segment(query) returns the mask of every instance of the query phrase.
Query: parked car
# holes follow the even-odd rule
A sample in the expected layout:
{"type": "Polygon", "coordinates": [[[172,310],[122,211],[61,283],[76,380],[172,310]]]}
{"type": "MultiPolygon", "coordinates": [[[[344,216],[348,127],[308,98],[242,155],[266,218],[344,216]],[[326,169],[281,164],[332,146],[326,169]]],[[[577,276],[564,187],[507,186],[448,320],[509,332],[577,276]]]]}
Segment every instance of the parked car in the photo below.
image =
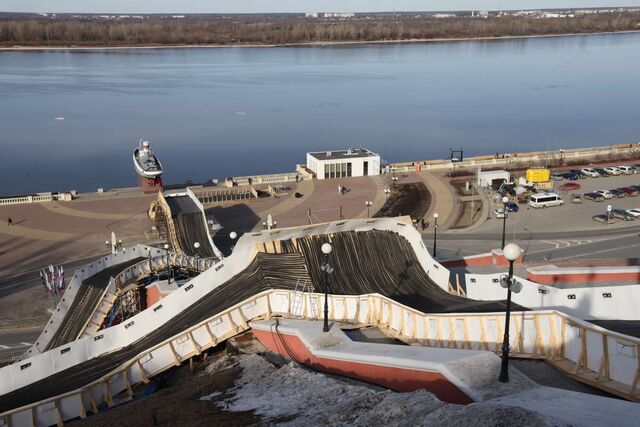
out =
{"type": "Polygon", "coordinates": [[[600,175],[595,169],[591,168],[584,168],[580,171],[584,174],[589,177],[595,178],[600,177],[600,175]]]}
{"type": "Polygon", "coordinates": [[[640,193],[640,186],[638,185],[631,185],[627,187],[634,189],[640,193]]]}
{"type": "Polygon", "coordinates": [[[604,168],[610,175],[621,175],[622,173],[622,172],[618,167],[614,166],[609,166],[604,168]]]}
{"type": "Polygon", "coordinates": [[[506,206],[507,212],[517,212],[519,211],[519,207],[516,202],[510,201],[506,203],[506,206]]]}
{"type": "Polygon", "coordinates": [[[571,173],[573,173],[577,175],[579,179],[586,179],[587,177],[587,175],[580,170],[576,169],[572,169],[568,171],[571,173]]]}
{"type": "Polygon", "coordinates": [[[503,208],[498,208],[494,210],[495,217],[501,219],[506,217],[507,215],[505,213],[503,208]]]}
{"type": "Polygon", "coordinates": [[[629,175],[636,173],[637,173],[634,167],[627,165],[620,165],[622,166],[618,166],[618,168],[621,172],[622,174],[629,175]]]}
{"type": "Polygon", "coordinates": [[[634,168],[635,173],[640,173],[640,164],[635,164],[633,165],[632,166],[633,170],[634,168]]]}
{"type": "Polygon", "coordinates": [[[578,180],[579,176],[577,174],[570,172],[565,172],[560,174],[562,178],[573,181],[578,180]]]}
{"type": "Polygon", "coordinates": [[[605,199],[609,199],[613,198],[613,194],[608,190],[596,190],[595,193],[598,193],[602,195],[605,199]]]}
{"type": "Polygon", "coordinates": [[[564,179],[564,178],[561,173],[552,173],[550,177],[552,179],[550,180],[559,181],[564,179]]]}
{"type": "Polygon", "coordinates": [[[577,183],[566,183],[558,187],[560,189],[558,190],[564,191],[579,190],[581,189],[581,185],[577,183]]]}
{"type": "Polygon", "coordinates": [[[640,209],[635,208],[633,209],[629,209],[625,211],[627,213],[635,217],[640,217],[640,209]]]}
{"type": "Polygon", "coordinates": [[[602,194],[594,192],[590,192],[592,193],[586,193],[584,196],[585,199],[591,200],[595,202],[601,202],[605,200],[604,196],[602,194]]]}
{"type": "Polygon", "coordinates": [[[612,209],[611,212],[611,216],[621,219],[625,221],[631,221],[635,220],[635,216],[632,215],[626,212],[625,210],[621,209],[612,209]]]}
{"type": "Polygon", "coordinates": [[[617,189],[624,192],[625,192],[627,196],[632,197],[634,197],[638,195],[638,190],[632,187],[624,187],[617,189]]]}
{"type": "Polygon", "coordinates": [[[613,197],[614,198],[623,198],[627,196],[626,192],[625,192],[620,189],[611,189],[613,190],[609,190],[613,197]]]}
{"type": "Polygon", "coordinates": [[[580,204],[583,202],[582,195],[580,194],[572,194],[571,197],[571,202],[573,203],[580,204]]]}
{"type": "Polygon", "coordinates": [[[599,175],[603,177],[608,177],[612,175],[609,172],[602,168],[594,168],[594,169],[599,175]]]}
{"type": "Polygon", "coordinates": [[[608,216],[610,215],[603,214],[599,214],[601,215],[596,215],[592,217],[592,220],[598,222],[605,223],[603,224],[608,224],[613,222],[615,221],[608,216]]]}

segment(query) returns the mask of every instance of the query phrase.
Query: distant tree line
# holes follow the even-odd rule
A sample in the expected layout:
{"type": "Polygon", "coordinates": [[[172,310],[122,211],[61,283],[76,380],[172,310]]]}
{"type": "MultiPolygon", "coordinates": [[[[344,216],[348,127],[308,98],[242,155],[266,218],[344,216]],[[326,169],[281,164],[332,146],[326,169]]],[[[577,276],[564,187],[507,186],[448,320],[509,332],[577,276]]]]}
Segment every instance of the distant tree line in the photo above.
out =
{"type": "Polygon", "coordinates": [[[312,20],[299,18],[261,19],[250,18],[193,20],[185,19],[148,19],[143,21],[125,20],[120,21],[78,20],[17,19],[0,20],[0,45],[7,46],[19,45],[30,46],[97,46],[139,45],[278,44],[313,42],[408,40],[415,39],[494,37],[578,33],[610,32],[640,30],[640,13],[624,12],[585,15],[573,18],[539,19],[524,17],[472,18],[384,18],[339,20],[312,20]]]}

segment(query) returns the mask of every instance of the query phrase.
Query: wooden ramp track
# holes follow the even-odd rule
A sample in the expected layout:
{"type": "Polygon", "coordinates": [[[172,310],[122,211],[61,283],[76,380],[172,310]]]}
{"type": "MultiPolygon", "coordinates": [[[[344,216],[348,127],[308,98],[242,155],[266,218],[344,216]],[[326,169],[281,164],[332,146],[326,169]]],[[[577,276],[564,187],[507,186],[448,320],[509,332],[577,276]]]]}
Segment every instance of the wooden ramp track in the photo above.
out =
{"type": "MultiPolygon", "coordinates": [[[[326,236],[312,235],[289,240],[273,241],[262,245],[257,250],[272,253],[302,253],[312,279],[319,289],[324,289],[324,272],[320,269],[325,257],[320,250],[323,243],[330,242],[333,248],[328,259],[334,271],[329,278],[329,291],[338,294],[357,294],[380,293],[400,302],[424,312],[490,312],[506,310],[506,305],[501,301],[477,301],[450,294],[436,284],[422,268],[409,242],[392,231],[371,230],[369,231],[346,231],[326,236]]],[[[514,305],[515,309],[526,310],[525,308],[514,305]]]]}
{"type": "MultiPolygon", "coordinates": [[[[1,417],[6,425],[42,425],[61,424],[66,420],[96,412],[133,397],[132,386],[142,382],[148,382],[151,377],[180,364],[233,336],[248,330],[250,320],[277,317],[319,319],[323,302],[323,294],[301,293],[288,289],[269,289],[250,296],[189,327],[173,329],[174,334],[139,351],[129,349],[98,365],[98,375],[91,375],[92,371],[84,371],[86,382],[80,385],[76,375],[69,377],[72,382],[63,393],[57,386],[58,393],[12,410],[7,409],[7,396],[3,396],[1,417]]],[[[510,343],[514,357],[545,359],[575,379],[632,401],[640,401],[638,390],[638,357],[639,339],[611,332],[555,311],[512,312],[510,343]],[[620,351],[619,346],[626,346],[628,350],[620,351]]],[[[347,322],[355,325],[380,327],[388,334],[413,345],[420,345],[433,347],[497,351],[501,346],[502,328],[505,313],[425,314],[378,294],[354,296],[329,295],[331,321],[347,322]]],[[[44,394],[40,391],[30,401],[44,394]]]]}
{"type": "MultiPolygon", "coordinates": [[[[220,341],[223,337],[244,330],[247,320],[271,315],[317,318],[322,309],[320,295],[295,292],[297,282],[312,283],[314,289],[324,290],[320,245],[329,239],[335,248],[328,259],[336,270],[330,276],[330,289],[335,294],[330,301],[330,314],[333,319],[384,328],[396,337],[418,345],[497,351],[501,345],[504,306],[502,302],[478,302],[449,294],[434,283],[422,269],[411,246],[406,239],[391,231],[370,230],[357,232],[350,231],[271,242],[262,246],[246,268],[210,291],[146,335],[125,347],[81,362],[0,396],[0,413],[23,407],[37,407],[31,402],[57,402],[61,419],[69,419],[80,407],[89,410],[97,403],[113,404],[112,395],[129,388],[118,388],[132,384],[181,362],[220,341]],[[113,377],[114,368],[122,377],[113,377]],[[457,311],[467,313],[446,314],[457,311]]],[[[638,364],[637,339],[613,333],[555,312],[523,312],[513,313],[511,334],[513,354],[556,361],[567,360],[579,365],[572,374],[587,380],[590,372],[598,373],[601,387],[618,388],[620,395],[637,400],[638,364]]],[[[56,424],[56,419],[43,418],[38,424],[56,424]]],[[[25,360],[17,369],[29,369],[29,361],[25,360]]],[[[58,355],[66,350],[60,348],[51,350],[58,355]]],[[[35,417],[46,417],[40,411],[35,417]]]]}
{"type": "MultiPolygon", "coordinates": [[[[312,283],[315,289],[325,289],[320,267],[322,260],[319,247],[327,239],[322,236],[310,236],[298,239],[281,241],[275,246],[281,248],[281,253],[258,253],[247,268],[180,313],[168,324],[161,326],[152,333],[134,343],[115,352],[86,361],[23,387],[3,396],[0,402],[0,411],[16,407],[79,387],[127,360],[135,354],[225,308],[264,290],[275,287],[292,290],[300,281],[312,283]]],[[[388,296],[417,310],[437,312],[467,311],[485,312],[504,311],[503,302],[478,302],[449,294],[434,283],[422,269],[409,242],[396,233],[389,231],[369,230],[371,231],[333,233],[330,237],[334,248],[329,259],[335,270],[330,279],[330,289],[337,294],[357,295],[375,292],[388,296]]]]}

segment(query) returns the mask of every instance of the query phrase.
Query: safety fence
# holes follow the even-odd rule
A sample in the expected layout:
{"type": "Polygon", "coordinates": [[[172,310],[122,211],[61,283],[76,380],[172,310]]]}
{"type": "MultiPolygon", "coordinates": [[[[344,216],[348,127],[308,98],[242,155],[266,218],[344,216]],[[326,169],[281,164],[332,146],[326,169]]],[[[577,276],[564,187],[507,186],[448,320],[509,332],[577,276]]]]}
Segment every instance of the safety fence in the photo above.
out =
{"type": "Polygon", "coordinates": [[[252,187],[242,187],[240,188],[213,190],[205,190],[195,191],[194,193],[199,200],[204,204],[216,203],[232,201],[255,199],[259,197],[258,191],[252,187]]]}
{"type": "MultiPolygon", "coordinates": [[[[0,414],[0,419],[6,425],[60,425],[66,420],[82,417],[133,397],[133,385],[149,382],[150,378],[183,362],[250,328],[250,320],[280,317],[318,319],[321,315],[324,295],[282,290],[269,290],[253,296],[146,350],[101,378],[79,389],[0,414]]],[[[556,311],[513,312],[511,316],[510,339],[511,354],[516,357],[545,359],[574,378],[630,400],[638,401],[639,360],[638,349],[640,339],[612,332],[556,311]]],[[[378,327],[397,339],[417,345],[433,347],[481,350],[498,352],[502,345],[504,313],[444,314],[425,314],[377,294],[355,296],[329,295],[329,316],[333,321],[378,327]]],[[[57,357],[64,358],[64,352],[57,357]]]]}

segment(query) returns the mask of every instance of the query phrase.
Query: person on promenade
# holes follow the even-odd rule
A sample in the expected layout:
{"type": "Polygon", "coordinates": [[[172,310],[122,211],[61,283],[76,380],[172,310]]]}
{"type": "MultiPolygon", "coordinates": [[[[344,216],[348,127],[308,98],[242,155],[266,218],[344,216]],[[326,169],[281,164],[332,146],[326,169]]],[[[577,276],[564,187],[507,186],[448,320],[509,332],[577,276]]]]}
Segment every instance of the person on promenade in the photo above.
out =
{"type": "Polygon", "coordinates": [[[342,185],[338,185],[338,192],[341,196],[342,194],[342,185]]]}
{"type": "Polygon", "coordinates": [[[12,218],[8,218],[7,224],[8,226],[12,226],[13,224],[12,218]]]}

